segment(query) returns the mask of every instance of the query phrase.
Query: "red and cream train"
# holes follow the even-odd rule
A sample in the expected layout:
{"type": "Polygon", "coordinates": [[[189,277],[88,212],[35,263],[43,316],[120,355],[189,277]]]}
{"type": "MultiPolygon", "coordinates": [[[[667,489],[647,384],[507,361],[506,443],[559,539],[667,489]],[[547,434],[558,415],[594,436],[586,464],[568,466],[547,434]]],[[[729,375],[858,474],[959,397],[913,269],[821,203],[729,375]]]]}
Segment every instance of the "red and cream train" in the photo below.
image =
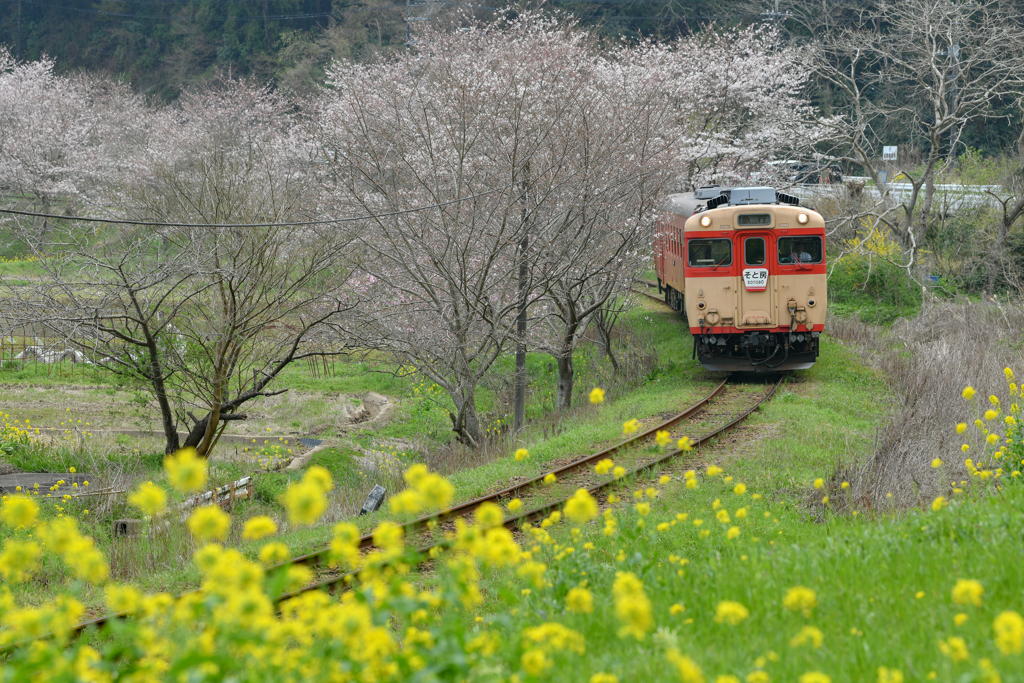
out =
{"type": "Polygon", "coordinates": [[[716,371],[777,371],[810,368],[819,354],[819,336],[825,323],[827,304],[824,219],[815,210],[799,206],[799,199],[767,187],[725,188],[714,186],[669,197],[668,218],[660,223],[654,245],[659,291],[664,293],[666,303],[686,316],[694,339],[694,354],[705,368],[716,371]]]}

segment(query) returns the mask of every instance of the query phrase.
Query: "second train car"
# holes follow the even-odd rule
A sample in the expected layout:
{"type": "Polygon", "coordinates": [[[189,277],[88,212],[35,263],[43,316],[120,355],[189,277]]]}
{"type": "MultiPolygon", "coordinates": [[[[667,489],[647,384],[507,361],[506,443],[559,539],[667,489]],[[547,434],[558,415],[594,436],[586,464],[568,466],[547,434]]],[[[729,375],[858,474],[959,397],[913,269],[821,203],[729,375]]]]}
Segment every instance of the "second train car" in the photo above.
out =
{"type": "Polygon", "coordinates": [[[816,361],[827,309],[827,283],[825,249],[825,223],[820,213],[800,205],[799,199],[769,187],[728,188],[713,186],[669,197],[668,217],[659,224],[654,245],[659,290],[669,305],[686,316],[694,339],[694,355],[708,370],[765,372],[810,368],[816,361]]]}

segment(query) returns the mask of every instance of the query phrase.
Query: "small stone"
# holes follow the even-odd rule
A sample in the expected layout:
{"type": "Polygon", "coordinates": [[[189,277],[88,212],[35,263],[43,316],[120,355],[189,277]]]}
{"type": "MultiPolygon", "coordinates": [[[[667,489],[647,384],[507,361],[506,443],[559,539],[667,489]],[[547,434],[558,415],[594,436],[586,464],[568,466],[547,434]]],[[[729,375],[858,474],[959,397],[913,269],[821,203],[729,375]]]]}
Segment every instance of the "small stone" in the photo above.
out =
{"type": "Polygon", "coordinates": [[[359,514],[360,516],[377,511],[381,506],[386,493],[386,488],[376,484],[369,494],[359,514]]]}

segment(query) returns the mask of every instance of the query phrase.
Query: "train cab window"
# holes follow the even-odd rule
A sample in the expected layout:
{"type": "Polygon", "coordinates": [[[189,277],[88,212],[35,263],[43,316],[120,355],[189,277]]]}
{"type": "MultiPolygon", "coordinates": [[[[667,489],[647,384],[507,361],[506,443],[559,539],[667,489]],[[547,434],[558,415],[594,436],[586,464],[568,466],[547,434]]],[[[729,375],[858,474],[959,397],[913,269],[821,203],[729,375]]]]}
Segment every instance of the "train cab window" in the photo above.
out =
{"type": "Polygon", "coordinates": [[[688,244],[688,266],[693,267],[714,267],[732,264],[732,241],[728,239],[689,239],[688,244]]]}
{"type": "Polygon", "coordinates": [[[766,264],[766,248],[764,238],[758,237],[747,237],[744,242],[744,260],[746,265],[751,266],[760,266],[766,264]]]}
{"type": "Polygon", "coordinates": [[[813,235],[802,236],[782,237],[778,239],[778,260],[780,264],[788,264],[805,263],[812,264],[821,263],[823,259],[822,237],[813,235]]]}

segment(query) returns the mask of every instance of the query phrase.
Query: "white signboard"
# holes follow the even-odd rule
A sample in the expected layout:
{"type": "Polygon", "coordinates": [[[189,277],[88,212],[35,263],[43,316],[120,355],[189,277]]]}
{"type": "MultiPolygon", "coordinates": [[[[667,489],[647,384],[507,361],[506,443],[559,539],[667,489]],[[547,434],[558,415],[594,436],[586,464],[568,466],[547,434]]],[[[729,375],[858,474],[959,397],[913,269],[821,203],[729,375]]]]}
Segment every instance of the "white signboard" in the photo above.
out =
{"type": "Polygon", "coordinates": [[[897,158],[898,146],[883,146],[882,161],[895,161],[897,158]]]}
{"type": "Polygon", "coordinates": [[[765,291],[769,273],[767,268],[748,268],[743,270],[743,276],[745,287],[747,291],[765,291]]]}

